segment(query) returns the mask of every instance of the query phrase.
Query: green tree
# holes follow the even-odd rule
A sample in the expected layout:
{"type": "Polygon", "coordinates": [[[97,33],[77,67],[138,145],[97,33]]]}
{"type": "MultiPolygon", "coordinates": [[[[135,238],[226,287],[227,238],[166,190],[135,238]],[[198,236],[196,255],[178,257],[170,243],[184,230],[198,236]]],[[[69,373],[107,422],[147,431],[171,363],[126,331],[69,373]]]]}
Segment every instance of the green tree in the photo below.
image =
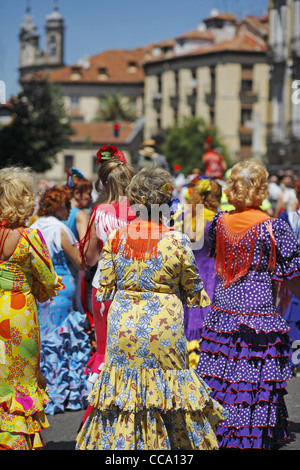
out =
{"type": "Polygon", "coordinates": [[[219,136],[216,128],[208,127],[203,118],[185,117],[182,125],[176,125],[170,129],[162,146],[162,150],[169,162],[171,167],[173,167],[177,164],[179,164],[183,173],[187,175],[195,168],[202,169],[202,156],[204,152],[204,144],[206,139],[211,136],[216,147],[220,148],[228,164],[229,160],[229,156],[227,151],[219,136]]]}
{"type": "Polygon", "coordinates": [[[74,132],[71,127],[70,122],[66,114],[63,101],[59,90],[55,85],[51,83],[46,79],[36,81],[34,80],[26,81],[23,85],[23,90],[15,97],[11,99],[11,106],[16,116],[12,124],[0,127],[0,159],[1,165],[14,164],[19,164],[29,166],[36,172],[43,172],[51,168],[56,160],[56,154],[69,144],[69,136],[74,132]]]}
{"type": "Polygon", "coordinates": [[[121,92],[113,94],[107,94],[102,98],[99,99],[99,115],[95,119],[95,121],[127,121],[131,122],[136,120],[137,117],[133,109],[132,102],[129,97],[124,96],[121,92]]]}

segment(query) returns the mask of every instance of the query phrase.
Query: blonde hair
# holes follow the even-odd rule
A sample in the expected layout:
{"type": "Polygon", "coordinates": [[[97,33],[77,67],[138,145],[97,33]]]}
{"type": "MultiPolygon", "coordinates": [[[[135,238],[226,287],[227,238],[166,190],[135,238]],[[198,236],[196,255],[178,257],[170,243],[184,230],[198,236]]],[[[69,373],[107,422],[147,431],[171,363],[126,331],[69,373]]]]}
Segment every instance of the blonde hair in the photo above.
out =
{"type": "Polygon", "coordinates": [[[137,204],[143,204],[150,211],[153,204],[161,205],[165,203],[170,199],[171,191],[166,188],[170,187],[171,189],[172,181],[170,173],[160,168],[144,168],[137,173],[133,178],[127,189],[127,196],[130,205],[137,204]]]}
{"type": "Polygon", "coordinates": [[[13,228],[25,226],[27,221],[33,213],[35,208],[35,200],[34,179],[30,168],[14,167],[8,167],[0,170],[0,221],[5,223],[11,228],[13,228]]]}
{"type": "Polygon", "coordinates": [[[231,174],[227,183],[224,192],[228,199],[228,203],[237,208],[246,207],[259,207],[267,196],[268,192],[268,178],[269,174],[263,164],[254,159],[247,160],[237,163],[232,169],[231,174]]]}
{"type": "Polygon", "coordinates": [[[106,195],[105,202],[108,204],[118,201],[120,197],[125,195],[126,189],[132,178],[136,173],[133,167],[127,163],[122,162],[119,158],[114,157],[109,160],[102,162],[101,163],[97,172],[98,178],[95,184],[95,187],[98,192],[101,193],[101,181],[103,188],[105,188],[106,195]]]}

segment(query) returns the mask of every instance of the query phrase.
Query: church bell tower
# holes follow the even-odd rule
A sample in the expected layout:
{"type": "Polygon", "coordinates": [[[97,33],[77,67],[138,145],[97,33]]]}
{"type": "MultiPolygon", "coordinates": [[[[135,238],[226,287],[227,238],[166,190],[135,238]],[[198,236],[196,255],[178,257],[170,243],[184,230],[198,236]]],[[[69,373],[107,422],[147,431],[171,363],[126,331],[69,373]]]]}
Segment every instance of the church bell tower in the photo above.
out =
{"type": "Polygon", "coordinates": [[[19,59],[19,66],[20,78],[32,74],[38,70],[49,71],[64,65],[64,17],[59,13],[57,4],[54,2],[53,12],[46,16],[45,33],[45,50],[41,52],[39,42],[40,36],[34,23],[31,13],[30,0],[27,0],[27,4],[25,16],[25,22],[21,25],[19,35],[19,46],[20,50],[19,59]]]}

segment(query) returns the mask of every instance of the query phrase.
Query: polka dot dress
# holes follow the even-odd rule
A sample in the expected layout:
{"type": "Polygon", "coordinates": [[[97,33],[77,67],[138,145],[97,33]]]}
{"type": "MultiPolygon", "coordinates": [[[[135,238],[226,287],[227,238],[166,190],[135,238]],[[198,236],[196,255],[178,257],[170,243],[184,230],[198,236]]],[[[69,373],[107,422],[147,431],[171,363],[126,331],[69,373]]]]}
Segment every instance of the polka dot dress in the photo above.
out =
{"type": "MultiPolygon", "coordinates": [[[[216,432],[220,448],[244,448],[271,449],[275,439],[288,438],[287,427],[287,413],[284,398],[287,381],[292,377],[289,359],[291,352],[290,346],[289,327],[278,311],[276,293],[276,285],[282,285],[281,281],[300,275],[300,260],[299,247],[295,238],[287,223],[278,219],[272,219],[272,233],[261,223],[261,236],[257,237],[251,263],[247,273],[225,288],[223,280],[219,279],[214,295],[211,309],[204,321],[204,329],[200,344],[201,355],[197,366],[197,371],[213,391],[213,397],[219,401],[228,412],[228,419],[219,425],[216,432]],[[276,247],[276,269],[268,269],[272,240],[276,247]]],[[[210,230],[211,256],[215,254],[217,223],[221,213],[213,219],[210,230]]]]}

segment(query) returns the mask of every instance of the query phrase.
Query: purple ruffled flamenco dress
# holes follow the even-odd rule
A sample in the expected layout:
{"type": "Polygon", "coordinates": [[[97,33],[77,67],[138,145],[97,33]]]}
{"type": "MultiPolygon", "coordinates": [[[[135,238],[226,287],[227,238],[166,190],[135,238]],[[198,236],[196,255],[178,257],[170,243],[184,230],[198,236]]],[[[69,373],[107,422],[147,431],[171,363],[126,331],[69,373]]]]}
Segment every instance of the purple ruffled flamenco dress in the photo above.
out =
{"type": "MultiPolygon", "coordinates": [[[[215,260],[209,256],[209,248],[210,244],[208,236],[211,219],[209,220],[205,220],[203,248],[199,249],[193,250],[200,277],[207,293],[210,299],[212,299],[217,281],[217,276],[214,276],[215,264],[215,260]]],[[[191,342],[200,340],[203,327],[203,321],[210,309],[210,306],[198,308],[199,307],[190,308],[185,305],[184,308],[184,320],[185,334],[188,341],[191,342]]],[[[191,349],[195,349],[194,348],[191,344],[191,349]]]]}
{"type": "Polygon", "coordinates": [[[228,418],[215,430],[220,448],[261,449],[272,449],[275,439],[288,438],[287,425],[287,412],[284,400],[287,382],[292,376],[289,358],[291,354],[289,326],[278,311],[277,302],[279,291],[278,286],[283,286],[283,281],[300,275],[300,257],[296,239],[287,223],[278,219],[269,219],[258,222],[239,233],[233,232],[226,223],[225,213],[218,213],[212,221],[209,234],[211,245],[211,256],[216,257],[216,268],[220,278],[216,287],[211,308],[204,320],[204,328],[200,345],[200,358],[196,370],[212,390],[212,396],[221,403],[228,413],[228,418]]]}

